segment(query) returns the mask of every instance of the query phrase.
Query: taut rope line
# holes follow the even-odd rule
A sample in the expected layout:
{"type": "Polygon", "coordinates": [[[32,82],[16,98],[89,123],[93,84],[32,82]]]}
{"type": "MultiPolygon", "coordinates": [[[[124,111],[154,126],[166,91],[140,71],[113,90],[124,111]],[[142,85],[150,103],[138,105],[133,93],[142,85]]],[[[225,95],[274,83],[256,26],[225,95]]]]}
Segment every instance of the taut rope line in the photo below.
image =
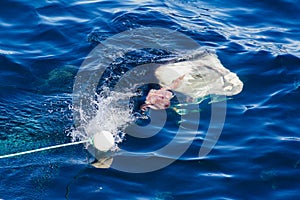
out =
{"type": "Polygon", "coordinates": [[[0,156],[0,159],[13,157],[22,155],[29,154],[37,152],[44,151],[52,149],[60,148],[62,147],[71,146],[79,144],[91,142],[91,140],[89,139],[85,140],[76,142],[69,143],[57,145],[52,146],[48,147],[41,148],[27,151],[15,153],[6,155],[0,156]]]}

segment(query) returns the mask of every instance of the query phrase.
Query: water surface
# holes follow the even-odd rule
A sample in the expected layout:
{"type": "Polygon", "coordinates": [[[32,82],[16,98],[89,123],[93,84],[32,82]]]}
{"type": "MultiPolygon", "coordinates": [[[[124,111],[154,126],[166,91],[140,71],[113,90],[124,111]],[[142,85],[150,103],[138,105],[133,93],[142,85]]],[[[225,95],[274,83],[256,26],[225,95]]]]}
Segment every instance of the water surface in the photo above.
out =
{"type": "MultiPolygon", "coordinates": [[[[72,86],[76,73],[84,59],[95,46],[105,39],[123,31],[143,27],[161,27],[179,31],[197,41],[201,46],[215,50],[219,58],[225,67],[238,74],[244,85],[243,91],[227,102],[227,116],[221,136],[213,151],[204,159],[198,159],[198,151],[201,145],[210,120],[211,108],[208,100],[200,103],[201,115],[199,133],[187,152],[178,160],[166,168],[151,173],[139,174],[124,173],[113,169],[95,169],[88,164],[89,153],[80,145],[8,159],[0,159],[0,199],[170,199],[295,199],[299,198],[300,167],[299,140],[300,58],[300,23],[297,19],[300,9],[297,1],[287,0],[242,2],[238,1],[186,1],[180,0],[166,1],[48,1],[44,2],[12,1],[5,0],[1,2],[0,15],[0,104],[0,155],[68,142],[72,139],[67,135],[73,126],[72,111],[72,86]]],[[[171,131],[166,131],[151,140],[142,141],[129,137],[121,144],[133,150],[141,151],[154,148],[153,143],[159,147],[165,144],[172,135],[171,131]]],[[[171,130],[174,124],[170,123],[168,128],[171,130]]]]}

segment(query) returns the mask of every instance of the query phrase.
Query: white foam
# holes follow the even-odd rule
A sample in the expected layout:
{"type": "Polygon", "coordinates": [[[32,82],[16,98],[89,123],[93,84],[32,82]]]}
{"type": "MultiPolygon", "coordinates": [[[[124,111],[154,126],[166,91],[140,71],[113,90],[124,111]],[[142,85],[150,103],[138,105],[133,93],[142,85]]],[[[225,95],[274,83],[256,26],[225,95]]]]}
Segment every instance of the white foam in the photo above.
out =
{"type": "Polygon", "coordinates": [[[71,134],[74,139],[92,138],[95,148],[101,151],[107,151],[113,148],[118,143],[122,142],[124,135],[123,130],[127,127],[128,123],[132,122],[131,111],[129,104],[130,97],[136,95],[130,92],[125,92],[121,93],[119,92],[111,91],[105,87],[101,94],[97,95],[97,100],[91,103],[90,109],[94,111],[88,113],[94,113],[94,116],[87,116],[87,112],[79,111],[82,123],[82,125],[77,129],[84,130],[84,133],[75,131],[71,134]]]}

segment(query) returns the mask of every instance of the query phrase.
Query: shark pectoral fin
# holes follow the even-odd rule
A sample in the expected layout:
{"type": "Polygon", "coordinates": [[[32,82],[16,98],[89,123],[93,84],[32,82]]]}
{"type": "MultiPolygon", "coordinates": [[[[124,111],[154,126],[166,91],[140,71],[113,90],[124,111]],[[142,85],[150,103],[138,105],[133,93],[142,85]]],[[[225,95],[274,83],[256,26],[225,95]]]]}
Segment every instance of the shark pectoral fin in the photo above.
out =
{"type": "Polygon", "coordinates": [[[111,165],[113,161],[113,157],[110,156],[104,157],[98,160],[96,160],[90,164],[96,168],[100,168],[105,169],[110,168],[111,165]]]}

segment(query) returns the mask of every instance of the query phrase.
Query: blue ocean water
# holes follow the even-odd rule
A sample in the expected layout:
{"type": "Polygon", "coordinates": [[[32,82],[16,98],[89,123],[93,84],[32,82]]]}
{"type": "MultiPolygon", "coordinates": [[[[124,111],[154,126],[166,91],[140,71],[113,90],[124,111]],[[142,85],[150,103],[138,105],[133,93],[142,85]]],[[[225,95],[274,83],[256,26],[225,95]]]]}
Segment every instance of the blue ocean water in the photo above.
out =
{"type": "MultiPolygon", "coordinates": [[[[300,182],[300,138],[299,134],[300,64],[300,25],[299,18],[300,6],[296,0],[254,1],[248,2],[235,0],[227,1],[174,0],[124,1],[26,1],[3,0],[0,9],[0,133],[0,149],[1,155],[58,144],[67,143],[72,139],[67,135],[73,126],[72,107],[72,88],[76,73],[84,59],[95,46],[107,38],[123,31],[146,27],[162,27],[181,32],[196,41],[203,47],[215,50],[224,66],[237,74],[244,83],[243,91],[227,102],[226,120],[221,136],[213,150],[203,160],[197,157],[203,138],[201,134],[197,135],[194,142],[182,157],[172,164],[158,171],[140,174],[125,173],[112,169],[97,169],[90,166],[87,160],[89,153],[81,145],[0,160],[0,199],[204,199],[298,199],[300,182]]],[[[200,104],[201,112],[200,133],[206,133],[210,119],[210,104],[206,101],[200,104]]],[[[143,148],[141,141],[128,138],[122,145],[133,150],[139,150],[143,148]]],[[[172,133],[165,130],[165,135],[160,135],[153,140],[157,146],[162,146],[172,133]]]]}

